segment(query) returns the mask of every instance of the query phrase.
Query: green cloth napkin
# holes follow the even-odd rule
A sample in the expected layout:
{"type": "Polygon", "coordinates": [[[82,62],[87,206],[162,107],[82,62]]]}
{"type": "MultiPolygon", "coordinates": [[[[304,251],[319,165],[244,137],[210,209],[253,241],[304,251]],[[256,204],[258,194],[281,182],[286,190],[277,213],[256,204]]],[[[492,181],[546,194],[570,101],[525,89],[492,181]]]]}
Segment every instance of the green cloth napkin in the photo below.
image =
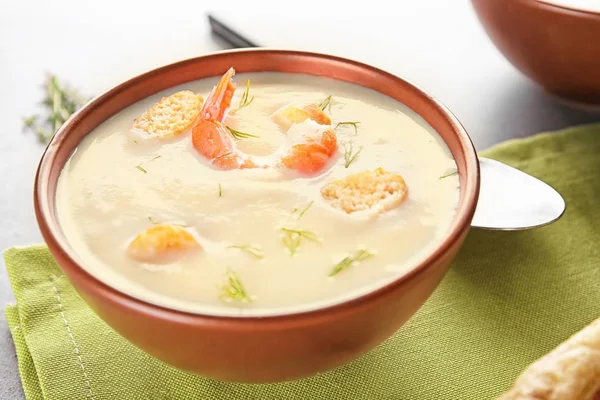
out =
{"type": "Polygon", "coordinates": [[[195,376],[173,369],[132,346],[101,321],[77,295],[44,246],[8,249],[4,255],[17,304],[6,307],[6,315],[15,343],[23,386],[28,400],[119,399],[161,400],[174,399],[450,399],[492,399],[504,392],[525,367],[600,315],[600,125],[589,125],[502,144],[486,152],[486,156],[500,160],[541,178],[559,190],[567,201],[567,213],[555,224],[535,230],[520,232],[497,232],[472,230],[463,249],[435,293],[412,319],[391,338],[363,357],[330,372],[294,382],[260,385],[226,383],[195,376]]]}

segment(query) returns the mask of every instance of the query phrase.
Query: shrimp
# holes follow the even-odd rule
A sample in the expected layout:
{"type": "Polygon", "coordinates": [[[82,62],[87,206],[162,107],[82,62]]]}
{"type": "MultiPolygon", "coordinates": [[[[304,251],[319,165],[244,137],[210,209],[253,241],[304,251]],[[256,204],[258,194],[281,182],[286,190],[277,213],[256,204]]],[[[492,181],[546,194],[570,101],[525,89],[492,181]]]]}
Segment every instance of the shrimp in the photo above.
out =
{"type": "Polygon", "coordinates": [[[149,228],[138,234],[129,244],[127,249],[129,256],[139,261],[151,263],[160,263],[169,262],[179,258],[192,251],[199,250],[201,247],[193,235],[188,231],[182,227],[168,224],[161,224],[149,228]]]}
{"type": "Polygon", "coordinates": [[[235,70],[231,67],[221,78],[206,100],[200,112],[199,118],[192,130],[192,143],[195,149],[201,154],[210,160],[217,167],[224,170],[240,169],[245,168],[255,168],[259,166],[248,156],[244,155],[237,150],[232,137],[223,123],[236,87],[232,80],[235,70]]]}
{"type": "Polygon", "coordinates": [[[282,107],[272,115],[272,119],[284,130],[288,136],[299,136],[297,127],[303,130],[300,134],[301,143],[292,145],[288,153],[281,158],[281,163],[286,167],[294,170],[303,175],[311,175],[323,169],[337,150],[337,136],[331,125],[331,119],[317,104],[297,105],[293,104],[282,107]],[[310,134],[314,131],[318,134],[310,134]],[[325,130],[321,129],[325,126],[325,130]]]}
{"type": "Polygon", "coordinates": [[[233,138],[224,123],[236,87],[232,80],[236,70],[230,68],[222,77],[207,98],[200,112],[199,118],[192,130],[192,144],[197,151],[211,161],[213,165],[221,169],[226,170],[253,168],[272,168],[282,166],[296,171],[302,175],[312,175],[322,170],[337,150],[337,138],[334,130],[331,126],[331,119],[315,103],[303,106],[292,105],[284,107],[274,114],[274,118],[278,119],[280,127],[285,128],[285,133],[289,136],[293,127],[306,127],[307,122],[315,124],[320,127],[316,133],[309,130],[295,135],[296,137],[291,146],[283,150],[284,155],[278,155],[276,161],[263,163],[257,162],[255,158],[241,152],[237,149],[233,138]]]}
{"type": "Polygon", "coordinates": [[[337,137],[333,129],[329,128],[315,135],[304,135],[304,142],[292,145],[288,153],[281,158],[281,162],[285,167],[295,170],[302,175],[311,175],[323,169],[337,150],[337,137]]]}
{"type": "Polygon", "coordinates": [[[313,104],[299,105],[293,104],[291,105],[286,105],[275,112],[272,116],[273,121],[279,125],[285,132],[294,124],[301,123],[308,119],[310,119],[322,125],[331,125],[331,118],[322,110],[321,110],[317,104],[313,104]]]}

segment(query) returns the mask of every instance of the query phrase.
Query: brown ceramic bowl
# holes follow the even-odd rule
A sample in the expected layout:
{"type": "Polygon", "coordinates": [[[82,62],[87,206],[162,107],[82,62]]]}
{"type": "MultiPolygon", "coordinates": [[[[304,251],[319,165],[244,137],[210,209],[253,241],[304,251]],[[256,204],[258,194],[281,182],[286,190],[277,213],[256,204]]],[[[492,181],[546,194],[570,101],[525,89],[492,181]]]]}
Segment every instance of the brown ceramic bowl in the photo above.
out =
{"type": "Polygon", "coordinates": [[[503,54],[517,69],[551,93],[571,102],[593,105],[600,105],[600,12],[564,7],[536,0],[471,0],[478,18],[491,40],[503,54]]]}
{"type": "Polygon", "coordinates": [[[325,371],[348,362],[371,349],[389,337],[407,321],[427,299],[441,280],[469,230],[479,194],[479,167],[477,155],[467,134],[455,117],[442,105],[430,96],[404,80],[371,66],[332,56],[296,51],[254,49],[222,52],[172,64],[141,75],[119,85],[93,100],[71,118],[57,133],[46,149],[37,172],[34,197],[36,214],[43,236],[56,260],[81,296],[98,315],[116,331],[135,345],[161,360],[181,369],[216,379],[243,382],[271,382],[295,379],[325,371]],[[111,288],[93,277],[78,265],[76,252],[67,241],[59,225],[55,208],[55,194],[59,175],[69,156],[83,138],[102,122],[124,108],[148,96],[173,86],[202,78],[219,76],[232,65],[240,72],[274,71],[318,75],[355,83],[385,94],[409,106],[437,130],[449,146],[458,166],[460,181],[460,199],[457,214],[443,242],[423,263],[386,286],[362,296],[330,307],[300,313],[265,317],[217,317],[176,311],[144,302],[111,288]]]}

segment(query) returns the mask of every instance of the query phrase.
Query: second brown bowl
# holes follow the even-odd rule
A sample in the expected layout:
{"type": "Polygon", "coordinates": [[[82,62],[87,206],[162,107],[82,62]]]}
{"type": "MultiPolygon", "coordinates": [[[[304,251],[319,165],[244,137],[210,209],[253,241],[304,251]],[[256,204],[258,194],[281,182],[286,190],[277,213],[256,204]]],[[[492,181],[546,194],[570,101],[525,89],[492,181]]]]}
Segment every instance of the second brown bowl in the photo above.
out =
{"type": "Polygon", "coordinates": [[[600,12],[596,12],[555,5],[536,0],[472,0],[475,11],[484,29],[494,44],[513,65],[525,75],[542,86],[549,92],[561,98],[579,103],[600,105],[600,12]]]}

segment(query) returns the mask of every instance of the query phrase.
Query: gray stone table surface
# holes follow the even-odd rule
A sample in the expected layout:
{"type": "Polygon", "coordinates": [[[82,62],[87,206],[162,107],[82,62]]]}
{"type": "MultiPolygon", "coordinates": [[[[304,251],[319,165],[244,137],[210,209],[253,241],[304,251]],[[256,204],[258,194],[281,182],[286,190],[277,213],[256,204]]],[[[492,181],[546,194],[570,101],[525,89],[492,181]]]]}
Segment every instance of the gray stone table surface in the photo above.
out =
{"type": "MultiPolygon", "coordinates": [[[[283,3],[231,1],[209,10],[207,3],[175,0],[165,3],[152,0],[143,3],[108,0],[102,2],[21,0],[0,3],[0,221],[0,249],[41,242],[33,212],[32,199],[33,178],[43,147],[32,134],[21,134],[21,118],[34,112],[42,94],[39,86],[46,72],[55,73],[87,94],[96,94],[130,77],[158,66],[221,49],[222,45],[211,38],[205,12],[211,11],[256,42],[271,47],[313,50],[351,57],[376,65],[406,78],[433,94],[453,111],[469,131],[477,148],[482,149],[504,140],[589,122],[600,122],[600,115],[570,108],[547,95],[508,64],[488,40],[466,0],[431,0],[396,2],[392,10],[380,1],[370,1],[353,8],[339,6],[348,2],[315,2],[318,12],[309,4],[291,13],[283,3]]],[[[0,399],[24,399],[19,377],[13,343],[2,312],[0,316],[0,399]]],[[[0,262],[0,303],[3,307],[14,300],[3,262],[0,262]]]]}

